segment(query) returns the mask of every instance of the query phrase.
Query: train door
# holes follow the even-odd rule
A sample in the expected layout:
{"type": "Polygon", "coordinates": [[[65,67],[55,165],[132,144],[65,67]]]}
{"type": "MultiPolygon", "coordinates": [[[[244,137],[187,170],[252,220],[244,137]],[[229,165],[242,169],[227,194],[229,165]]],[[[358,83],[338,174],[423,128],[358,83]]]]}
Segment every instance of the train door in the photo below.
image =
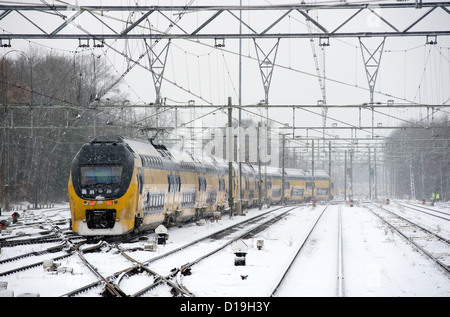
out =
{"type": "Polygon", "coordinates": [[[180,175],[172,174],[174,175],[168,175],[168,187],[167,206],[169,211],[176,211],[177,209],[177,199],[180,192],[181,186],[181,182],[180,175]]]}
{"type": "Polygon", "coordinates": [[[206,207],[206,197],[207,181],[203,174],[200,174],[203,176],[199,176],[198,179],[198,195],[197,208],[202,208],[206,207]]]}
{"type": "Polygon", "coordinates": [[[307,177],[305,180],[305,192],[304,194],[305,198],[305,202],[307,202],[311,201],[313,194],[313,182],[311,177],[307,177]]]}

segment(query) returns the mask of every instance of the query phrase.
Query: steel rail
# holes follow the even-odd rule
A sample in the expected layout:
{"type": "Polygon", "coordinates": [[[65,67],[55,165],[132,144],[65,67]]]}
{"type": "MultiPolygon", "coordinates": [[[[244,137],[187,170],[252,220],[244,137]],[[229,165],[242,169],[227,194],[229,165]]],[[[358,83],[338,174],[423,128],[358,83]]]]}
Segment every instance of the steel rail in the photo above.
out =
{"type": "MultiPolygon", "coordinates": [[[[158,256],[152,258],[140,263],[145,267],[151,263],[164,258],[198,243],[204,240],[206,240],[222,234],[227,231],[249,222],[254,221],[282,208],[283,207],[278,207],[278,208],[264,212],[264,213],[251,217],[242,222],[230,226],[201,238],[195,240],[158,256]]],[[[61,297],[70,297],[94,287],[98,286],[104,282],[103,278],[61,295],[61,297]]],[[[134,297],[138,296],[159,285],[166,280],[173,278],[178,272],[176,272],[160,278],[159,278],[152,284],[130,296],[134,297]]],[[[107,282],[120,278],[136,268],[136,266],[132,266],[116,272],[109,276],[104,278],[107,282]]],[[[110,284],[111,289],[110,294],[116,296],[114,293],[115,286],[110,284]]],[[[88,250],[96,249],[103,241],[99,241],[99,243],[88,250]]],[[[183,293],[189,293],[186,289],[183,293]]],[[[155,272],[156,275],[161,276],[161,275],[155,272]]],[[[121,294],[121,296],[125,296],[125,293],[121,294]]],[[[120,292],[124,292],[121,289],[120,292]]]]}
{"type": "Polygon", "coordinates": [[[409,204],[395,203],[397,204],[404,207],[423,213],[448,221],[450,221],[450,214],[442,211],[436,210],[422,206],[413,207],[408,203],[409,204]],[[442,214],[448,217],[444,217],[422,210],[418,209],[421,208],[426,209],[438,214],[442,214]]]}
{"type": "MultiPolygon", "coordinates": [[[[133,258],[124,251],[120,246],[116,244],[115,246],[119,251],[122,255],[130,261],[136,264],[137,267],[140,268],[154,276],[157,277],[158,285],[161,281],[172,287],[180,293],[186,296],[191,296],[191,294],[185,289],[180,287],[180,286],[173,282],[169,279],[153,270],[139,261],[133,258]]],[[[121,280],[121,279],[129,273],[132,272],[135,267],[132,267],[134,268],[129,270],[131,271],[124,272],[120,276],[115,282],[114,284],[118,287],[121,280]]]]}
{"type": "MultiPolygon", "coordinates": [[[[37,262],[26,265],[12,269],[2,272],[0,272],[0,277],[2,276],[6,276],[12,274],[25,270],[35,267],[39,266],[43,266],[44,262],[45,261],[41,261],[37,262]]],[[[60,260],[68,257],[72,255],[74,253],[70,252],[66,252],[68,253],[46,260],[51,260],[55,261],[56,260],[60,260]]]]}
{"type": "Polygon", "coordinates": [[[341,205],[339,205],[338,208],[338,269],[337,276],[338,280],[337,287],[337,297],[341,297],[345,296],[344,289],[344,269],[343,248],[343,241],[342,224],[341,205]]]}
{"type": "Polygon", "coordinates": [[[101,274],[98,271],[83,255],[83,254],[84,253],[77,249],[76,252],[80,258],[85,264],[105,285],[105,289],[113,296],[119,297],[123,297],[126,296],[124,292],[116,285],[113,284],[109,282],[108,278],[106,278],[101,274]]]}
{"type": "Polygon", "coordinates": [[[297,251],[292,257],[284,271],[277,282],[273,288],[270,292],[270,297],[273,297],[278,290],[280,286],[283,282],[287,274],[288,273],[300,252],[302,250],[315,228],[325,211],[329,206],[328,204],[322,211],[321,213],[314,223],[304,241],[303,242],[299,247],[297,251]]]}
{"type": "MultiPolygon", "coordinates": [[[[428,229],[405,218],[391,211],[385,210],[394,214],[398,217],[405,221],[414,226],[416,226],[427,233],[435,236],[439,239],[444,241],[450,245],[450,240],[442,236],[437,233],[433,232],[428,229]]],[[[439,218],[444,219],[442,220],[450,221],[450,219],[441,217],[436,215],[431,214],[424,211],[421,211],[417,209],[414,209],[417,211],[422,212],[429,215],[439,218]]],[[[407,207],[409,208],[413,209],[415,208],[407,207]]],[[[401,205],[403,204],[399,204],[397,205],[401,205]]]]}
{"type": "MultiPolygon", "coordinates": [[[[288,213],[299,207],[295,206],[293,207],[282,207],[275,209],[287,208],[287,210],[282,212],[282,213],[259,224],[255,227],[245,231],[230,239],[226,242],[220,246],[206,253],[194,260],[183,265],[178,268],[173,270],[170,274],[165,277],[167,279],[173,278],[175,276],[182,274],[188,270],[193,266],[201,261],[222,250],[229,245],[254,233],[261,230],[263,227],[273,223],[281,219],[288,213]]],[[[156,282],[146,287],[132,295],[134,297],[140,296],[144,294],[156,286],[160,284],[161,281],[156,281],[156,282]]],[[[238,226],[243,224],[242,221],[241,223],[223,230],[221,230],[221,233],[234,228],[238,226]]],[[[189,292],[189,296],[196,296],[188,291],[186,287],[182,285],[179,286],[189,292]]],[[[270,212],[267,212],[263,215],[265,215],[270,212]]],[[[245,221],[246,224],[250,221],[245,221]]],[[[253,217],[254,219],[259,217],[253,217]]],[[[271,212],[276,210],[272,210],[271,212]]]]}
{"type": "MultiPolygon", "coordinates": [[[[441,267],[446,273],[450,273],[450,267],[437,258],[430,252],[429,252],[424,248],[414,241],[412,237],[410,237],[405,234],[393,224],[389,222],[371,208],[367,208],[371,212],[390,227],[401,236],[408,241],[424,254],[441,267]]],[[[423,230],[427,233],[449,244],[449,243],[446,239],[442,239],[434,233],[418,225],[413,223],[406,219],[386,209],[381,206],[377,206],[382,210],[393,215],[398,218],[409,223],[414,226],[423,230]]]]}

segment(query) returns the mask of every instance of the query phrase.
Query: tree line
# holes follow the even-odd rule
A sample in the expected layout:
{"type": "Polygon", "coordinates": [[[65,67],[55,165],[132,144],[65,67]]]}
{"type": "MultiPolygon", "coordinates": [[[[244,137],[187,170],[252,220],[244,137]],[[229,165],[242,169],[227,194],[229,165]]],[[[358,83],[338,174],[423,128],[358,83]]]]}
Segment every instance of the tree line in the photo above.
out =
{"type": "Polygon", "coordinates": [[[443,116],[428,124],[421,122],[417,122],[410,124],[405,124],[402,129],[397,130],[391,134],[389,139],[385,145],[385,169],[389,185],[388,189],[391,195],[397,197],[409,197],[413,199],[429,201],[433,194],[439,193],[441,200],[450,200],[450,119],[448,115],[443,116]],[[410,196],[415,192],[415,197],[410,196]]]}
{"type": "Polygon", "coordinates": [[[136,136],[138,129],[128,127],[138,124],[142,126],[152,126],[154,119],[154,109],[146,110],[131,108],[126,94],[122,92],[122,82],[111,87],[120,77],[105,58],[96,55],[91,51],[67,53],[42,51],[31,48],[28,52],[10,51],[1,58],[0,66],[0,206],[6,204],[5,199],[12,203],[28,202],[36,203],[67,201],[67,186],[71,162],[81,145],[89,141],[92,136],[103,134],[121,134],[125,136],[136,136]],[[122,105],[123,107],[106,107],[109,105],[122,105]],[[5,186],[9,192],[8,199],[5,191],[5,186]]]}

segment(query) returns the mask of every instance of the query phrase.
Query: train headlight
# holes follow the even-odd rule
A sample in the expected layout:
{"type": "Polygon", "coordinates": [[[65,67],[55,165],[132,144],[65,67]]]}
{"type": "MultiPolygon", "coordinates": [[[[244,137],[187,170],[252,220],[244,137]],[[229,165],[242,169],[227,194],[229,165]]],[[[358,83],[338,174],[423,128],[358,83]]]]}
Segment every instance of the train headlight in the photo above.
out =
{"type": "Polygon", "coordinates": [[[108,205],[112,205],[112,201],[106,201],[107,206],[108,205]]]}
{"type": "Polygon", "coordinates": [[[92,206],[96,204],[96,202],[95,201],[91,201],[88,203],[92,206]]]}

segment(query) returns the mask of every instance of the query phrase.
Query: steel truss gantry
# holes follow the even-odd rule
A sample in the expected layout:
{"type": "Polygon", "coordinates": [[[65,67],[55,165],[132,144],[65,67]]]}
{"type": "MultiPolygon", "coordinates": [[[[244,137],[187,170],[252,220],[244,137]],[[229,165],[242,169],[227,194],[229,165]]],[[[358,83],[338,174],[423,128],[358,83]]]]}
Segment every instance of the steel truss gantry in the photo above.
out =
{"type": "Polygon", "coordinates": [[[0,5],[0,35],[1,45],[10,45],[10,41],[16,39],[76,39],[82,41],[94,40],[98,43],[108,39],[213,39],[221,45],[225,45],[225,40],[234,39],[277,38],[319,38],[323,40],[331,38],[425,36],[433,38],[444,35],[450,35],[450,31],[444,22],[441,29],[431,29],[423,28],[423,20],[433,20],[433,14],[441,10],[450,15],[450,2],[424,2],[418,0],[413,3],[400,2],[384,3],[353,3],[343,2],[328,4],[264,5],[246,6],[107,6],[47,5],[0,5]],[[300,32],[280,32],[279,25],[290,17],[297,15],[305,18],[316,27],[300,32]],[[376,16],[380,22],[380,28],[362,30],[360,24],[352,25],[365,12],[376,16]],[[272,11],[271,15],[264,15],[264,21],[262,25],[240,19],[240,13],[245,12],[258,14],[263,11],[272,11]],[[311,12],[319,10],[331,12],[340,21],[330,23],[329,19],[313,19],[311,12]],[[165,22],[164,31],[156,29],[147,23],[156,16],[165,22]],[[8,27],[13,19],[20,22],[20,31],[8,27]],[[400,27],[397,19],[400,17],[410,19],[406,27],[400,27]],[[136,12],[138,17],[134,20],[122,18],[128,13],[136,12]],[[196,23],[192,23],[192,13],[198,13],[196,23]],[[243,32],[239,31],[240,23],[243,27],[243,32]],[[344,14],[335,15],[338,11],[344,14]],[[420,14],[407,14],[412,12],[420,14]]]}

